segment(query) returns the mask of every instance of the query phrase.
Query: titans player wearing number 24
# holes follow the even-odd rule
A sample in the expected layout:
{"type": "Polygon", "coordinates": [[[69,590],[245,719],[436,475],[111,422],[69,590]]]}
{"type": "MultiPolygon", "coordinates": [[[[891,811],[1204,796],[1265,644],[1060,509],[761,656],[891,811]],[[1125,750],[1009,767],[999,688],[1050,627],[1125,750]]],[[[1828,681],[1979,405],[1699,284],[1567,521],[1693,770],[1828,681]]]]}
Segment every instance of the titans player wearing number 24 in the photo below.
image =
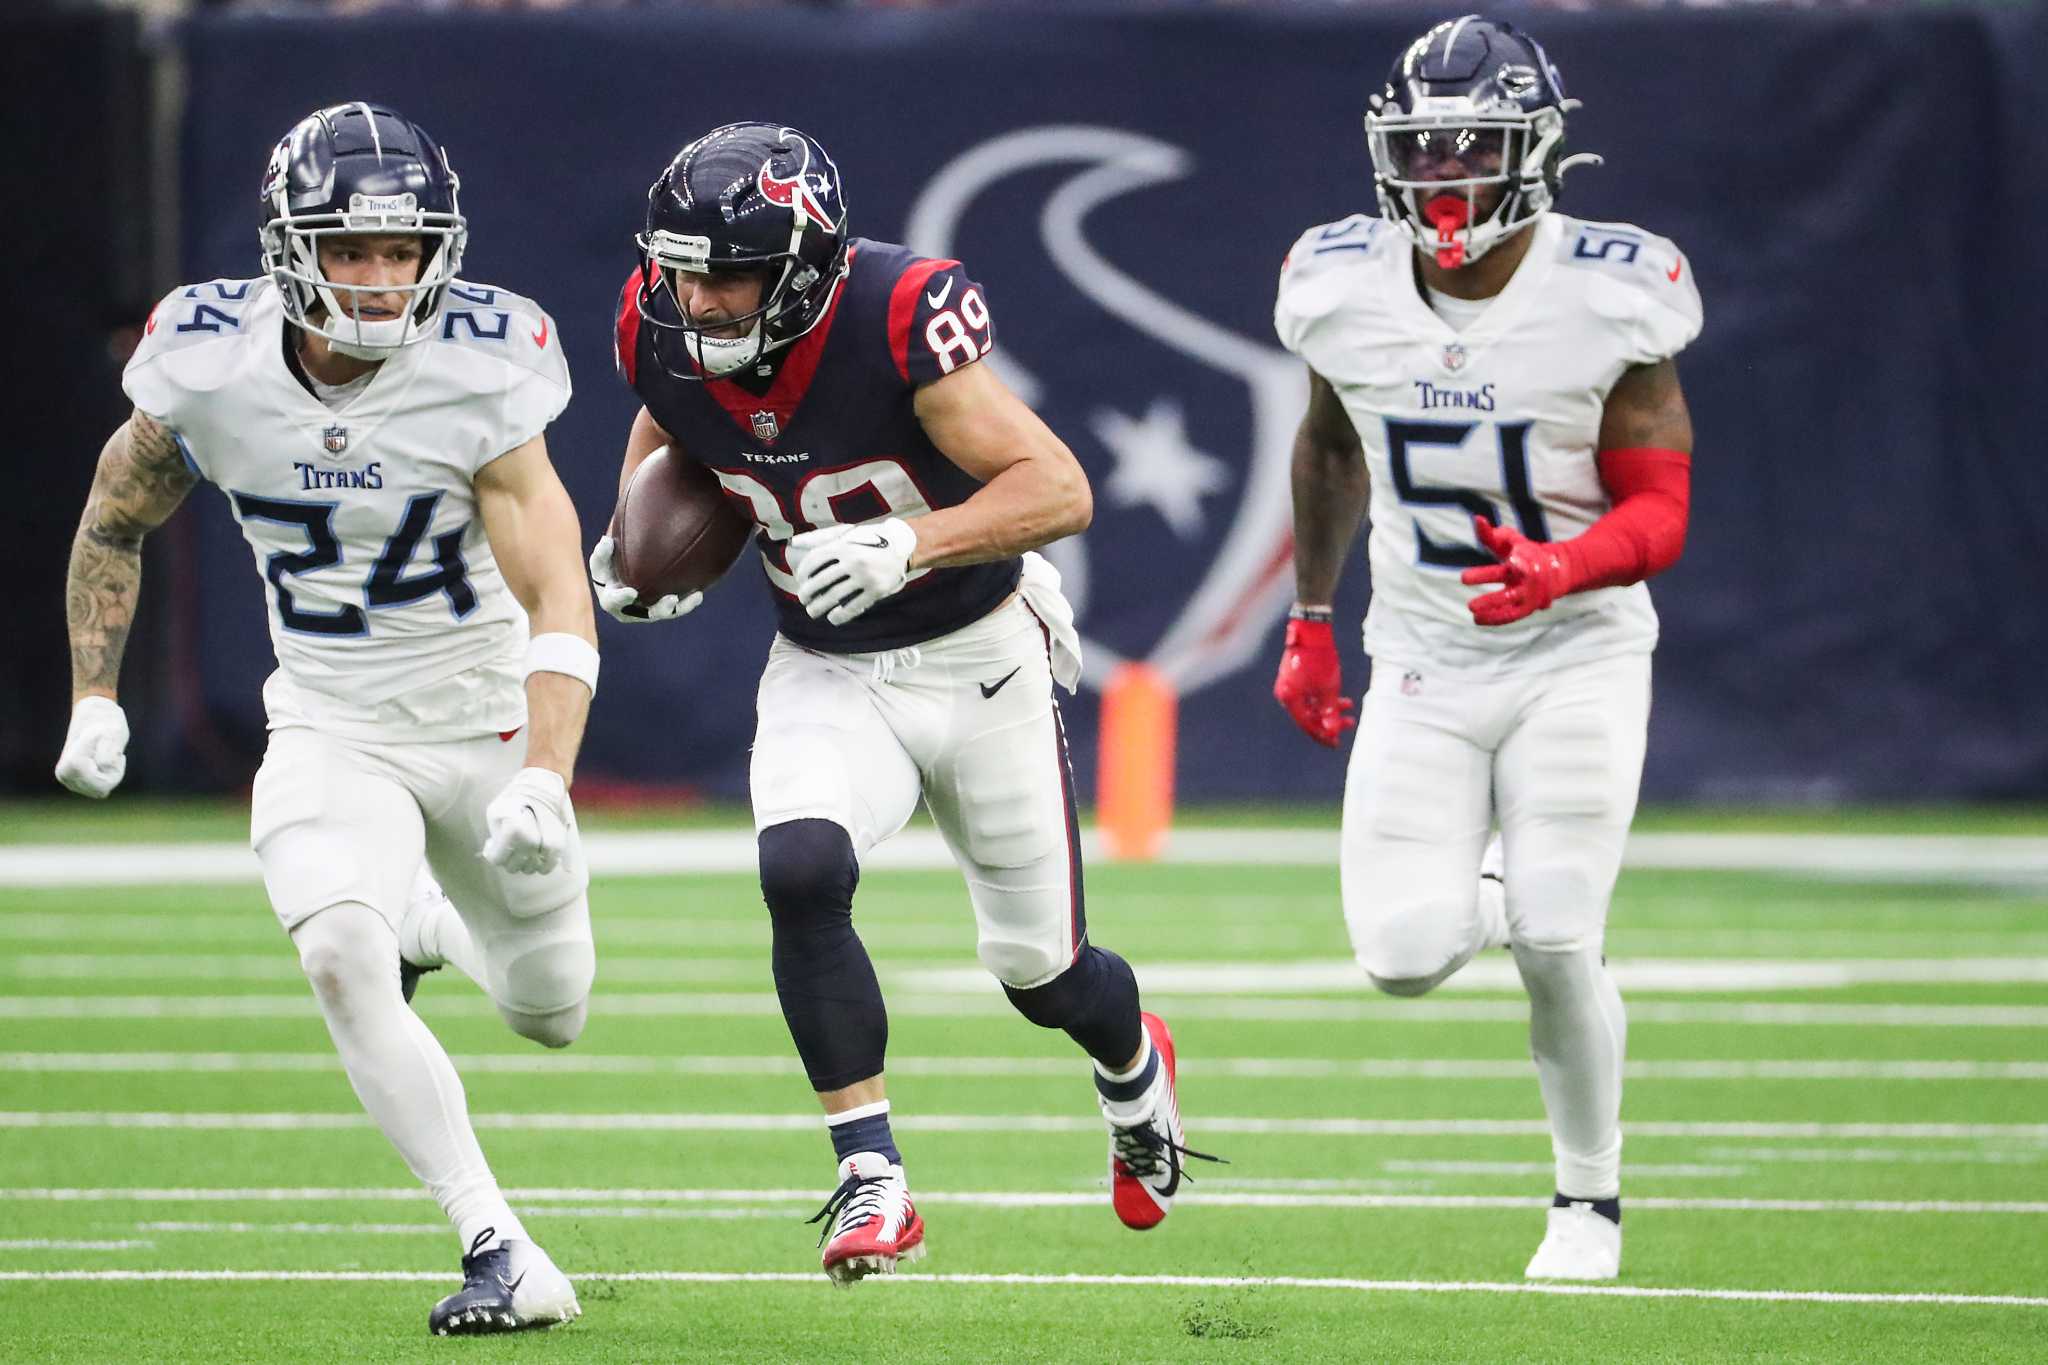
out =
{"type": "Polygon", "coordinates": [[[276,669],[264,687],[270,742],[252,793],[251,835],[273,907],[293,942],[349,1078],[367,1111],[456,1225],[466,1283],[432,1310],[429,1329],[443,1336],[547,1326],[578,1314],[574,1289],[510,1211],[472,1131],[461,1085],[438,1041],[408,1006],[417,974],[451,961],[481,984],[515,1032],[553,1048],[578,1037],[594,968],[584,866],[567,789],[599,667],[576,514],[548,459],[543,432],[570,398],[569,377],[549,317],[527,299],[457,279],[467,232],[448,158],[424,130],[387,108],[351,103],[314,112],[277,144],[261,192],[264,277],[176,289],[155,308],[123,378],[135,411],[104,447],[71,558],[67,594],[76,704],[57,777],[75,792],[105,798],[124,775],[128,724],[115,697],[119,666],[139,590],[139,544],[203,480],[224,495],[269,586],[276,669]]]}
{"type": "MultiPolygon", "coordinates": [[[[1093,507],[1085,477],[1068,448],[980,362],[994,344],[985,293],[954,261],[920,259],[899,246],[848,237],[839,176],[822,145],[794,129],[750,122],[718,128],[686,146],[652,184],[640,247],[644,266],[627,281],[619,309],[618,363],[643,405],[627,441],[623,480],[659,447],[707,466],[753,525],[781,624],[760,685],[750,784],[778,998],[839,1156],[839,1186],[821,1214],[824,1270],[841,1285],[922,1254],[924,1233],[891,1132],[883,1072],[888,1023],[873,967],[850,919],[862,859],[926,801],[968,882],[982,960],[1027,1020],[1066,1031],[1094,1060],[1095,1087],[1109,1127],[1113,1207],[1126,1224],[1145,1229],[1167,1216],[1184,1154],[1167,1026],[1142,1010],[1130,965],[1087,941],[1071,777],[1052,685],[1078,683],[1078,640],[1055,573],[1032,549],[1085,528],[1093,507]]],[[[602,605],[621,620],[669,619],[693,608],[701,594],[643,604],[613,577],[609,536],[590,558],[602,605]]]]}
{"type": "Polygon", "coordinates": [[[1293,448],[1298,591],[1275,694],[1309,736],[1333,747],[1350,724],[1330,622],[1331,593],[1369,501],[1372,596],[1363,634],[1373,667],[1346,779],[1340,891],[1356,954],[1380,990],[1407,997],[1430,991],[1484,947],[1509,945],[1530,999],[1531,1047],[1553,1136],[1556,1190],[1545,1236],[1525,1272],[1531,1278],[1607,1279],[1619,1273],[1623,1005],[1602,957],[1605,922],[1643,767],[1656,619],[1644,581],[1678,559],[1687,526],[1692,429],[1672,358],[1700,331],[1701,307],[1689,264],[1672,243],[1628,224],[1584,222],[1556,213],[1568,109],[1557,71],[1535,41],[1506,24],[1468,16],[1435,27],[1404,49],[1365,121],[1382,216],[1348,218],[1304,233],[1284,264],[1275,315],[1280,340],[1310,366],[1310,403],[1293,448]],[[1505,893],[1480,875],[1493,825],[1501,834],[1505,893]]]}

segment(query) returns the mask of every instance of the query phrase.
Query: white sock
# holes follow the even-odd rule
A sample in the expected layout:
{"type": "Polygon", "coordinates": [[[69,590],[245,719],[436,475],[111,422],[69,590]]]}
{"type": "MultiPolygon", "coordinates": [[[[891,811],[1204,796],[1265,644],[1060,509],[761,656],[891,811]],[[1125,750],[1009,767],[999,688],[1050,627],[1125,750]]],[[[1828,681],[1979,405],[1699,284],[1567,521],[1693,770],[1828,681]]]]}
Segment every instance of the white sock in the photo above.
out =
{"type": "Polygon", "coordinates": [[[1156,1063],[1157,1056],[1148,1031],[1141,1028],[1141,1050],[1134,1064],[1126,1070],[1112,1072],[1098,1061],[1094,1062],[1100,1107],[1111,1121],[1126,1125],[1141,1122],[1153,1113],[1163,1081],[1165,1067],[1156,1063]],[[1108,1087],[1127,1086],[1144,1078],[1149,1067],[1154,1073],[1150,1083],[1140,1092],[1128,1098],[1115,1098],[1108,1087]]]}
{"type": "Polygon", "coordinates": [[[504,1200],[470,1125],[463,1088],[439,1042],[402,999],[394,960],[395,945],[387,922],[365,904],[345,903],[320,912],[299,926],[292,936],[345,1070],[366,1111],[454,1222],[464,1253],[488,1230],[487,1247],[500,1240],[527,1237],[524,1228],[504,1200]]]}
{"type": "Polygon", "coordinates": [[[1517,944],[1513,952],[1531,1003],[1530,1043],[1552,1132],[1558,1192],[1583,1200],[1618,1197],[1622,1139],[1619,1118],[1626,1036],[1625,1011],[1616,986],[1602,962],[1598,945],[1564,953],[1543,952],[1517,944]]]}
{"type": "Polygon", "coordinates": [[[407,959],[420,966],[452,965],[473,981],[488,990],[484,957],[457,911],[423,862],[417,876],[400,935],[400,949],[407,959]]]}

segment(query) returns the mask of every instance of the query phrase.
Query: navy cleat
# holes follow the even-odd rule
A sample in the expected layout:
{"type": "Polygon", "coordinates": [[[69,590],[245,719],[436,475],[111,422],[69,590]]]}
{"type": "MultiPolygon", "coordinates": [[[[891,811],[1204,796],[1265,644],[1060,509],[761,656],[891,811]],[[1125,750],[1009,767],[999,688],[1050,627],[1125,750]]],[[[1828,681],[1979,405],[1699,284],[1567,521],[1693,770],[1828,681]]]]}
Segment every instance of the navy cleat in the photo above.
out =
{"type": "Polygon", "coordinates": [[[409,961],[401,956],[399,960],[400,984],[404,1001],[409,1005],[413,1000],[419,981],[423,975],[440,969],[440,964],[424,966],[409,961]]]}
{"type": "Polygon", "coordinates": [[[496,1236],[493,1228],[480,1233],[462,1262],[464,1288],[441,1300],[430,1313],[429,1330],[436,1336],[493,1334],[549,1327],[574,1320],[581,1312],[572,1285],[539,1247],[528,1241],[508,1240],[489,1250],[477,1250],[496,1236]]]}

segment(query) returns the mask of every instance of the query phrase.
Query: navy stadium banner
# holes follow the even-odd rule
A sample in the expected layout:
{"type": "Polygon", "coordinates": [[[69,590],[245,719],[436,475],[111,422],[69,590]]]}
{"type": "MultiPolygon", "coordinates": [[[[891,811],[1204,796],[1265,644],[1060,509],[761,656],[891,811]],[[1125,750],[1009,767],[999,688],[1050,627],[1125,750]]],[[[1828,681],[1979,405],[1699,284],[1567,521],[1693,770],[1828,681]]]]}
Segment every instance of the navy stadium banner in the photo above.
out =
{"type": "MultiPolygon", "coordinates": [[[[181,30],[190,94],[183,137],[183,263],[188,280],[255,273],[256,186],[272,140],[310,107],[350,97],[390,102],[424,123],[451,149],[473,231],[466,275],[535,295],[556,317],[578,389],[549,443],[592,537],[607,518],[632,401],[611,367],[611,318],[648,182],[685,139],[732,118],[781,119],[817,135],[837,157],[857,232],[964,259],[992,302],[1004,374],[1075,448],[1094,479],[1098,518],[1083,539],[1057,550],[1091,648],[1091,687],[1067,708],[1085,788],[1092,775],[1097,683],[1116,659],[1151,660],[1180,686],[1182,799],[1335,797],[1343,763],[1298,735],[1268,694],[1288,597],[1286,456],[1306,386],[1269,326],[1278,261],[1299,230],[1373,205],[1359,116],[1399,45],[1437,14],[1285,9],[1099,13],[630,12],[496,17],[382,14],[356,21],[206,15],[181,30]]],[[[2048,133],[2034,111],[2027,55],[2048,50],[2048,22],[2037,13],[1745,12],[1538,16],[1536,27],[1584,108],[1572,118],[1572,147],[1605,154],[1605,168],[1574,172],[1564,207],[1583,218],[1631,220],[1676,239],[1698,273],[1708,329],[1680,363],[1698,429],[1692,533],[1683,563],[1653,586],[1664,624],[1645,794],[1663,799],[1887,799],[2048,796],[2048,619],[2037,580],[2048,494],[2039,400],[2048,299],[2032,238],[2048,216],[2048,133]]],[[[605,677],[585,748],[585,774],[740,794],[772,611],[757,568],[745,561],[687,622],[630,629],[604,620],[605,677]]],[[[270,665],[259,580],[217,493],[200,492],[170,578],[183,602],[180,702],[153,715],[145,770],[159,785],[244,779],[261,749],[259,681],[270,665]]],[[[1366,588],[1362,554],[1349,567],[1339,615],[1358,621],[1366,588]]],[[[1347,682],[1366,677],[1355,630],[1345,628],[1347,682]]]]}

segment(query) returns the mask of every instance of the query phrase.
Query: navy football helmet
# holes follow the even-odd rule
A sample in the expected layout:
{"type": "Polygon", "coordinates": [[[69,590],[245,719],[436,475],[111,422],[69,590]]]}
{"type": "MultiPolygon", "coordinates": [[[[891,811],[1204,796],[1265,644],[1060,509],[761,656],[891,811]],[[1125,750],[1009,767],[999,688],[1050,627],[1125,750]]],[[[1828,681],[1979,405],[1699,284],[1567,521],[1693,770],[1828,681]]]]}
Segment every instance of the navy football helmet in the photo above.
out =
{"type": "Polygon", "coordinates": [[[421,127],[390,108],[358,102],[323,108],[301,120],[275,147],[263,183],[261,236],[263,267],[280,291],[286,316],[296,326],[322,336],[343,353],[375,360],[433,334],[466,245],[466,223],[458,207],[459,182],[442,148],[421,127]],[[422,266],[416,284],[381,287],[375,292],[408,294],[411,300],[402,317],[365,321],[341,306],[320,265],[318,248],[321,238],[349,234],[416,234],[422,239],[422,266]]]}
{"type": "Polygon", "coordinates": [[[769,123],[743,122],[718,127],[685,146],[650,186],[644,231],[635,238],[643,260],[636,307],[652,328],[656,358],[670,374],[690,380],[733,373],[796,341],[815,326],[847,273],[847,215],[836,165],[820,143],[796,129],[769,123]],[[716,322],[717,329],[744,328],[743,336],[715,338],[693,320],[673,287],[678,270],[698,274],[742,271],[758,273],[763,283],[760,304],[749,314],[716,322]],[[680,342],[686,354],[677,357],[665,350],[664,341],[680,342]]]}
{"type": "Polygon", "coordinates": [[[1579,104],[1564,97],[1559,73],[1536,40],[1508,23],[1469,15],[1439,24],[1412,42],[1395,62],[1383,92],[1372,95],[1364,122],[1381,213],[1446,268],[1456,268],[1480,257],[1555,205],[1566,169],[1601,161],[1591,154],[1564,157],[1565,114],[1579,104]]]}

